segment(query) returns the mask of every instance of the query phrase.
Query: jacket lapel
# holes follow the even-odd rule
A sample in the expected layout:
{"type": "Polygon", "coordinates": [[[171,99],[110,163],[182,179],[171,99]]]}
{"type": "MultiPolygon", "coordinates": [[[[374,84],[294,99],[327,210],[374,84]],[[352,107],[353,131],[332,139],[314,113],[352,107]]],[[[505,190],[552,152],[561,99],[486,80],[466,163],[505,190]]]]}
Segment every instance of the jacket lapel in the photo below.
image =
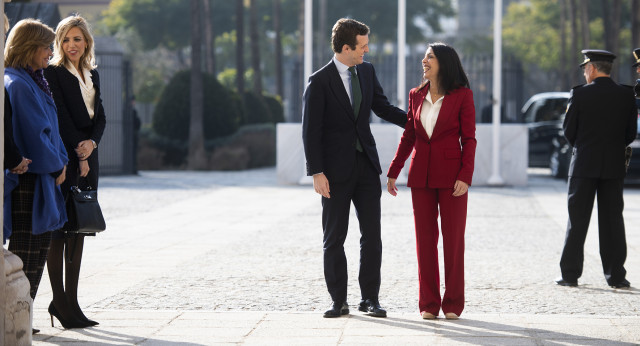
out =
{"type": "Polygon", "coordinates": [[[456,104],[458,98],[457,95],[457,90],[453,90],[449,94],[445,95],[436,123],[434,127],[431,138],[433,138],[437,135],[439,130],[444,126],[443,124],[449,121],[449,117],[453,114],[453,110],[456,104]]]}
{"type": "Polygon", "coordinates": [[[335,96],[338,101],[350,118],[350,119],[355,121],[354,111],[349,99],[348,95],[338,71],[332,60],[328,67],[329,69],[330,87],[335,96]]]}
{"type": "Polygon", "coordinates": [[[429,141],[429,137],[421,121],[421,115],[422,107],[429,90],[429,86],[428,84],[420,90],[416,95],[418,96],[415,101],[417,103],[417,107],[414,107],[416,110],[415,114],[414,127],[419,133],[421,135],[429,141]]]}

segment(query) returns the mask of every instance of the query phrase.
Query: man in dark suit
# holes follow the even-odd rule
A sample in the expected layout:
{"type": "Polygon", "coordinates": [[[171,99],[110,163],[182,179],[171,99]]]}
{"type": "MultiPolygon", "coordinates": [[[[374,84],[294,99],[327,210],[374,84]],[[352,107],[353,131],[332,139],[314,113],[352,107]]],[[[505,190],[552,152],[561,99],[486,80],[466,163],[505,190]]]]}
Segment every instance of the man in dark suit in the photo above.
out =
{"type": "Polygon", "coordinates": [[[350,313],[347,301],[347,265],[343,245],[347,235],[350,205],[352,201],[361,227],[359,281],[362,299],[358,309],[377,317],[386,317],[386,311],[379,305],[380,272],[382,245],[381,241],[380,208],[381,187],[380,180],[381,169],[375,143],[369,124],[371,110],[383,119],[403,127],[406,122],[406,113],[390,104],[384,94],[372,65],[363,61],[364,54],[368,52],[368,41],[369,27],[355,20],[343,18],[337,21],[332,30],[332,48],[335,54],[330,62],[310,76],[303,98],[303,140],[307,165],[307,174],[313,177],[315,191],[322,195],[322,219],[325,280],[333,302],[331,308],[324,313],[324,317],[337,317],[350,313]]]}
{"type": "Polygon", "coordinates": [[[623,213],[623,183],[625,175],[625,148],[636,138],[637,122],[637,112],[633,92],[630,88],[619,85],[609,77],[615,55],[607,51],[597,50],[582,50],[586,60],[581,64],[587,84],[572,89],[563,126],[565,136],[574,149],[569,170],[568,197],[568,208],[569,218],[564,247],[560,262],[562,277],[556,280],[557,284],[565,286],[576,286],[583,270],[584,245],[596,193],[598,202],[598,210],[600,253],[604,274],[608,284],[615,288],[629,288],[630,284],[625,277],[626,246],[623,213]]]}

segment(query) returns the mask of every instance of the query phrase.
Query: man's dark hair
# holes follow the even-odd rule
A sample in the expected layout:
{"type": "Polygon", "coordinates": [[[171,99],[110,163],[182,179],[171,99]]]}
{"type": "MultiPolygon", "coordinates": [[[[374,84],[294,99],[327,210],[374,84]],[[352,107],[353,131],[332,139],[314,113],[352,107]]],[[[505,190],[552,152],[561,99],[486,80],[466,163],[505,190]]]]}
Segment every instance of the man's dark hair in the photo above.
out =
{"type": "Polygon", "coordinates": [[[368,35],[370,31],[368,26],[356,20],[347,18],[342,18],[337,21],[333,27],[331,40],[332,42],[332,48],[335,53],[342,53],[342,47],[346,44],[352,49],[356,49],[357,40],[355,36],[362,35],[368,35]]]}
{"type": "Polygon", "coordinates": [[[591,61],[593,62],[589,62],[600,72],[609,75],[611,74],[613,63],[604,61],[591,61]]]}
{"type": "Polygon", "coordinates": [[[460,87],[465,87],[470,88],[469,82],[458,55],[456,51],[450,46],[444,43],[437,42],[429,44],[429,45],[437,59],[439,64],[438,83],[439,86],[443,92],[448,93],[451,91],[460,87]]]}

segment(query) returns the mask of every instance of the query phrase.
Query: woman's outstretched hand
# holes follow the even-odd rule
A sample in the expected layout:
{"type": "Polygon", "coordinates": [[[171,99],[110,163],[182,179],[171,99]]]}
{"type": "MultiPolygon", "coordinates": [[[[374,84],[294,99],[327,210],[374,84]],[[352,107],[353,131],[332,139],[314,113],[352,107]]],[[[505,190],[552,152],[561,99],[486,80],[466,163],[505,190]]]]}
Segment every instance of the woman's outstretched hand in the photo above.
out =
{"type": "Polygon", "coordinates": [[[397,179],[392,178],[388,178],[387,185],[387,189],[389,193],[393,196],[397,196],[397,192],[398,190],[395,183],[397,179]]]}

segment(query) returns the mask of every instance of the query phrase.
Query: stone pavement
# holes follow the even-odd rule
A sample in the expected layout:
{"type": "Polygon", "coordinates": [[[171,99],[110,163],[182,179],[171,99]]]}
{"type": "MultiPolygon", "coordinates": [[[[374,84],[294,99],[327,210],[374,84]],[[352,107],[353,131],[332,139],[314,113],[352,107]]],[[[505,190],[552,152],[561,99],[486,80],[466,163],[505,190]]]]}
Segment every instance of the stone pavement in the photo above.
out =
{"type": "MultiPolygon", "coordinates": [[[[320,214],[320,199],[311,186],[277,186],[274,168],[240,172],[142,172],[140,176],[101,177],[100,198],[107,221],[107,231],[86,241],[80,284],[80,302],[88,316],[100,322],[100,326],[78,330],[63,330],[56,319],[52,329],[47,311],[51,293],[46,270],[34,306],[34,327],[43,330],[34,337],[33,345],[207,345],[220,343],[239,344],[423,344],[528,345],[640,345],[640,289],[615,290],[608,287],[603,277],[598,250],[597,217],[594,213],[585,249],[585,271],[578,288],[557,287],[552,280],[560,274],[558,265],[566,224],[566,183],[546,176],[544,171],[530,171],[529,186],[520,188],[471,187],[466,238],[466,308],[459,321],[422,321],[417,312],[417,271],[410,191],[403,186],[395,199],[384,191],[382,200],[383,252],[381,303],[390,313],[386,320],[369,317],[357,311],[358,229],[354,211],[346,247],[349,264],[351,316],[335,319],[322,319],[322,313],[331,303],[323,280],[320,214]]],[[[631,285],[640,285],[640,189],[631,186],[625,190],[628,255],[626,266],[631,285]]]]}

